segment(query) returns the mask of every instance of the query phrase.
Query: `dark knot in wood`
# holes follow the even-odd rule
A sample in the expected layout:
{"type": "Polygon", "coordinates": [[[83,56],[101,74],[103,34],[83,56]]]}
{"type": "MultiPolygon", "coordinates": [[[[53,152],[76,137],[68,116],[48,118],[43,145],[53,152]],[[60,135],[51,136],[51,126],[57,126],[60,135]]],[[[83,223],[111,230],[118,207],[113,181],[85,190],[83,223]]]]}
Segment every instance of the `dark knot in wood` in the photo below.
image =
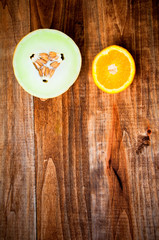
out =
{"type": "Polygon", "coordinates": [[[141,153],[144,148],[150,146],[150,139],[149,135],[147,136],[142,136],[141,140],[137,143],[139,144],[137,149],[136,152],[137,154],[141,153]]]}

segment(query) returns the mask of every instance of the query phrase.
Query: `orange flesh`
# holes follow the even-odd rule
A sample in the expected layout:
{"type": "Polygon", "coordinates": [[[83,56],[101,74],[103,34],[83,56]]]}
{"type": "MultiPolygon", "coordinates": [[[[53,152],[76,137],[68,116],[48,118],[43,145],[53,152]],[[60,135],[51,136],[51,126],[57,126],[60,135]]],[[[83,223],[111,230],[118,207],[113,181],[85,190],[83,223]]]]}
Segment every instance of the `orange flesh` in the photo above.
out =
{"type": "Polygon", "coordinates": [[[128,59],[123,53],[116,50],[112,50],[106,55],[102,55],[98,60],[96,67],[96,74],[98,77],[98,82],[106,88],[109,89],[115,89],[119,88],[124,85],[124,83],[128,81],[130,74],[131,70],[131,66],[129,61],[128,59]]]}

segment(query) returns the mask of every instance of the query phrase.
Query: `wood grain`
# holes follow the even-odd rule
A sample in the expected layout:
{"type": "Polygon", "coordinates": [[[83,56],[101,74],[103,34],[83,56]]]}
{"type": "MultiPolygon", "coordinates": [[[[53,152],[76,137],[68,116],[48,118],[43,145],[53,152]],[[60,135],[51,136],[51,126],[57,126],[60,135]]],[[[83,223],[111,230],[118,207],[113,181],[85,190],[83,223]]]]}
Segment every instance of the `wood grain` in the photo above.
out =
{"type": "Polygon", "coordinates": [[[12,59],[14,50],[16,45],[23,36],[29,32],[30,28],[28,19],[30,17],[28,1],[15,2],[9,1],[0,3],[0,28],[1,32],[0,37],[0,69],[1,73],[0,84],[0,154],[0,162],[0,239],[36,239],[36,209],[35,186],[34,136],[33,98],[26,93],[19,85],[15,79],[12,66],[12,59]]]}
{"type": "Polygon", "coordinates": [[[0,41],[1,77],[0,86],[1,92],[0,117],[0,153],[1,157],[0,170],[0,239],[75,240],[96,240],[115,239],[150,240],[159,239],[159,143],[159,99],[158,95],[159,87],[159,2],[155,0],[138,0],[134,1],[126,0],[119,1],[103,0],[55,0],[8,1],[2,0],[0,4],[0,41]],[[13,73],[11,61],[15,45],[26,33],[39,28],[52,28],[60,30],[69,35],[79,46],[82,56],[82,67],[80,75],[74,85],[63,95],[43,102],[37,98],[33,98],[23,91],[16,81],[13,73]],[[115,95],[110,95],[103,92],[96,87],[93,81],[91,71],[93,58],[102,49],[115,43],[128,49],[135,59],[136,67],[136,73],[135,78],[131,86],[123,92],[115,95]],[[147,131],[148,127],[153,132],[149,137],[147,131]]]}

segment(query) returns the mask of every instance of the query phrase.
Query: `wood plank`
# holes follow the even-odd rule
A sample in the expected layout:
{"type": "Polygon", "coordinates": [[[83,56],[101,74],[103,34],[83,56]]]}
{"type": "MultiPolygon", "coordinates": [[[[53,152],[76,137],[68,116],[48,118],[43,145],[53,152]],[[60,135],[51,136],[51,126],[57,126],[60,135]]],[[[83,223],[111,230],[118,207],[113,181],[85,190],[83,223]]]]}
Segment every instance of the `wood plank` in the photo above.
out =
{"type": "MultiPolygon", "coordinates": [[[[88,149],[86,146],[87,142],[86,137],[87,127],[83,123],[86,118],[86,103],[85,96],[86,92],[85,88],[85,84],[82,80],[86,81],[85,76],[83,73],[81,79],[66,93],[62,96],[43,102],[38,99],[35,99],[35,131],[37,140],[36,144],[37,148],[36,152],[37,166],[37,217],[38,239],[49,239],[49,235],[54,239],[83,239],[89,239],[91,234],[89,228],[91,215],[89,189],[89,177],[88,173],[89,169],[88,149]],[[52,199],[50,198],[49,207],[50,211],[45,207],[43,202],[44,194],[42,191],[45,177],[46,177],[47,169],[46,165],[51,157],[54,167],[54,171],[49,170],[53,178],[55,178],[58,186],[58,194],[52,195],[52,199]],[[45,236],[43,234],[43,230],[44,220],[41,214],[41,209],[43,209],[43,214],[47,219],[49,214],[50,218],[54,220],[55,212],[53,211],[55,202],[59,204],[56,209],[56,213],[61,222],[60,222],[58,229],[55,225],[52,225],[52,231],[49,230],[49,225],[46,225],[45,236]],[[83,119],[81,119],[81,108],[83,112],[83,119]],[[80,97],[80,91],[81,93],[81,100],[80,97]]],[[[53,1],[48,9],[52,9],[52,4],[54,4],[54,12],[53,17],[48,11],[48,16],[52,17],[51,21],[49,18],[47,27],[50,27],[63,31],[75,40],[82,51],[83,45],[83,18],[81,5],[83,1],[53,1]]],[[[43,19],[42,10],[39,9],[39,4],[33,1],[32,7],[32,11],[40,13],[38,19],[43,19]]],[[[40,26],[44,27],[42,21],[40,23],[32,18],[32,24],[33,30],[40,26]]],[[[49,182],[45,183],[45,194],[49,194],[49,182]]]]}
{"type": "Polygon", "coordinates": [[[158,239],[158,234],[157,228],[159,219],[158,210],[158,173],[157,169],[158,143],[158,102],[157,92],[159,88],[156,72],[158,68],[158,47],[157,43],[158,29],[157,13],[158,5],[156,1],[136,1],[131,4],[129,1],[109,1],[105,2],[91,0],[88,6],[85,1],[84,13],[86,17],[84,29],[86,29],[85,34],[87,53],[86,58],[90,64],[89,67],[89,105],[89,120],[88,125],[89,131],[89,145],[90,155],[89,155],[91,170],[91,185],[92,233],[93,239],[158,239]],[[91,62],[94,56],[103,48],[113,44],[117,44],[127,48],[131,52],[135,59],[137,68],[136,76],[134,81],[130,88],[119,94],[112,96],[103,93],[94,86],[91,75],[91,62]],[[151,146],[147,147],[143,147],[141,153],[137,151],[141,144],[138,140],[141,134],[142,138],[147,136],[147,129],[149,125],[153,133],[151,139],[151,146]]]}
{"type": "Polygon", "coordinates": [[[0,2],[0,70],[1,74],[0,89],[0,169],[0,239],[13,239],[17,240],[26,239],[36,239],[36,217],[35,186],[34,141],[33,100],[33,98],[22,89],[17,82],[13,74],[12,61],[13,53],[16,45],[22,37],[30,31],[29,20],[30,16],[29,9],[29,1],[25,1],[4,1],[0,2]]]}

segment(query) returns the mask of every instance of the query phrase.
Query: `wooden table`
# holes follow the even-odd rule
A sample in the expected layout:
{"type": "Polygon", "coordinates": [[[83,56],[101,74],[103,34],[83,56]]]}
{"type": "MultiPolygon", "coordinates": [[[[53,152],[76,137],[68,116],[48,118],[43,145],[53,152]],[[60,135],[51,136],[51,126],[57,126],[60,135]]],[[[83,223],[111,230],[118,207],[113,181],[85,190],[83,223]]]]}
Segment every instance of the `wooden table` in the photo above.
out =
{"type": "Polygon", "coordinates": [[[1,74],[0,83],[0,222],[0,240],[7,240],[45,240],[77,240],[138,239],[149,240],[159,239],[159,1],[147,0],[52,0],[13,0],[0,0],[0,70],[1,74]],[[81,50],[83,63],[80,75],[74,85],[62,96],[42,102],[38,98],[34,98],[24,91],[17,82],[13,73],[12,64],[13,53],[16,45],[22,37],[31,31],[40,28],[52,28],[60,30],[69,35],[74,40],[81,50]],[[98,89],[93,82],[91,71],[92,60],[99,51],[112,44],[123,46],[130,51],[136,61],[136,76],[130,87],[122,93],[111,95],[105,93],[98,89]],[[152,134],[147,133],[147,129],[151,130],[152,134]]]}

